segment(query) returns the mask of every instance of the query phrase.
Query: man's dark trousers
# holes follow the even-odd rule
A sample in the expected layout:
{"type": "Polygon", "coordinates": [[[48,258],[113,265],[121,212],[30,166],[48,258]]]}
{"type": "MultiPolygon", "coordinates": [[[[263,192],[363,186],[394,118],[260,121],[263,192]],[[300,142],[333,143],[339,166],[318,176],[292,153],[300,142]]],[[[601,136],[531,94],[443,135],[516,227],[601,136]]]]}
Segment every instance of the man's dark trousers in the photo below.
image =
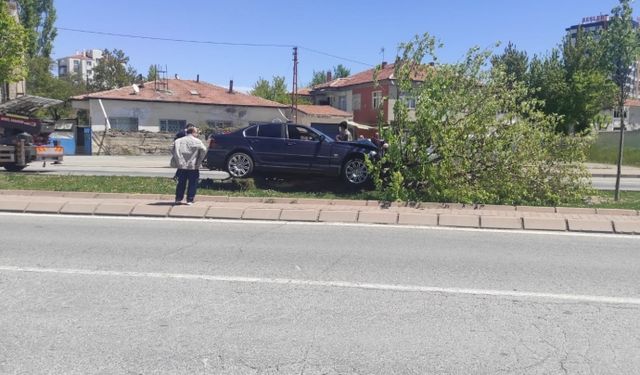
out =
{"type": "Polygon", "coordinates": [[[199,179],[199,170],[179,169],[177,171],[177,176],[178,180],[176,188],[176,202],[182,201],[184,197],[185,189],[188,184],[187,193],[187,202],[193,202],[197,191],[197,187],[199,179]]]}

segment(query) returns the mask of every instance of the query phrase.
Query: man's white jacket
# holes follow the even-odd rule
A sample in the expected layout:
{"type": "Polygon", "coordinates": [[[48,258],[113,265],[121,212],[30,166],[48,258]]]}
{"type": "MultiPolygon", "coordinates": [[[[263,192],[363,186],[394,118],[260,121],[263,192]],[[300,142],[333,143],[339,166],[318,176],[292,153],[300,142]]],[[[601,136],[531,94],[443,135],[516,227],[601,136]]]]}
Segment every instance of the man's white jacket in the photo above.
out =
{"type": "Polygon", "coordinates": [[[201,140],[190,134],[189,135],[176,139],[173,144],[172,152],[171,167],[180,169],[197,170],[201,165],[207,154],[207,149],[201,140]]]}

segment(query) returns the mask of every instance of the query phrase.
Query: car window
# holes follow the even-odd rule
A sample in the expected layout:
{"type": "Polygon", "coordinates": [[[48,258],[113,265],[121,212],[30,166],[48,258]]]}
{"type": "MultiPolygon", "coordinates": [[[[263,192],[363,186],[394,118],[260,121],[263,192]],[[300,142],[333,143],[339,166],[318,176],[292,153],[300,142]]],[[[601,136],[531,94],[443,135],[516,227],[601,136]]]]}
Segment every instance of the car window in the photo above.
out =
{"type": "Polygon", "coordinates": [[[257,126],[254,126],[249,128],[244,131],[244,135],[247,137],[253,137],[257,136],[257,126]]]}
{"type": "Polygon", "coordinates": [[[312,141],[313,140],[317,140],[318,136],[317,134],[305,127],[301,126],[292,125],[288,125],[288,135],[289,139],[306,140],[312,141]]]}
{"type": "Polygon", "coordinates": [[[280,124],[262,124],[264,125],[259,125],[258,130],[258,136],[260,137],[282,138],[282,128],[280,124]]]}

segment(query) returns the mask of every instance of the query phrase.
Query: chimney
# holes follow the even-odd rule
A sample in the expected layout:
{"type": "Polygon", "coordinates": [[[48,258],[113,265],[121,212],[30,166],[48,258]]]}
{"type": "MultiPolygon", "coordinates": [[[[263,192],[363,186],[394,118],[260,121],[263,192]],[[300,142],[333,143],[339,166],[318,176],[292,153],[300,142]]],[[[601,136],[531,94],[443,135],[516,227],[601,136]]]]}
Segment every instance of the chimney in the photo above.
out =
{"type": "Polygon", "coordinates": [[[231,93],[229,94],[233,93],[233,80],[230,80],[229,85],[229,89],[228,93],[231,93]]]}
{"type": "Polygon", "coordinates": [[[332,75],[331,71],[327,71],[326,74],[326,81],[328,82],[332,81],[332,75]]]}
{"type": "Polygon", "coordinates": [[[381,67],[384,68],[387,66],[387,62],[385,61],[384,60],[381,64],[381,67]]]}
{"type": "Polygon", "coordinates": [[[196,82],[199,83],[199,74],[197,74],[196,82]]]}

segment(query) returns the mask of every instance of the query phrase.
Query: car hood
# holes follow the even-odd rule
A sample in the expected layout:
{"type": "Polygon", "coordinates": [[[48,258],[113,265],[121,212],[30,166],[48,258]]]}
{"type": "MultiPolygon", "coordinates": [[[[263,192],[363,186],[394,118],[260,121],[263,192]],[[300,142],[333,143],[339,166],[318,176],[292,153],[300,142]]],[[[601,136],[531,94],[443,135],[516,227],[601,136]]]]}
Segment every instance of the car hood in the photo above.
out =
{"type": "Polygon", "coordinates": [[[360,140],[356,141],[340,142],[335,142],[336,145],[343,145],[351,147],[358,147],[365,148],[371,150],[378,150],[377,146],[376,146],[371,142],[367,140],[360,140]]]}

